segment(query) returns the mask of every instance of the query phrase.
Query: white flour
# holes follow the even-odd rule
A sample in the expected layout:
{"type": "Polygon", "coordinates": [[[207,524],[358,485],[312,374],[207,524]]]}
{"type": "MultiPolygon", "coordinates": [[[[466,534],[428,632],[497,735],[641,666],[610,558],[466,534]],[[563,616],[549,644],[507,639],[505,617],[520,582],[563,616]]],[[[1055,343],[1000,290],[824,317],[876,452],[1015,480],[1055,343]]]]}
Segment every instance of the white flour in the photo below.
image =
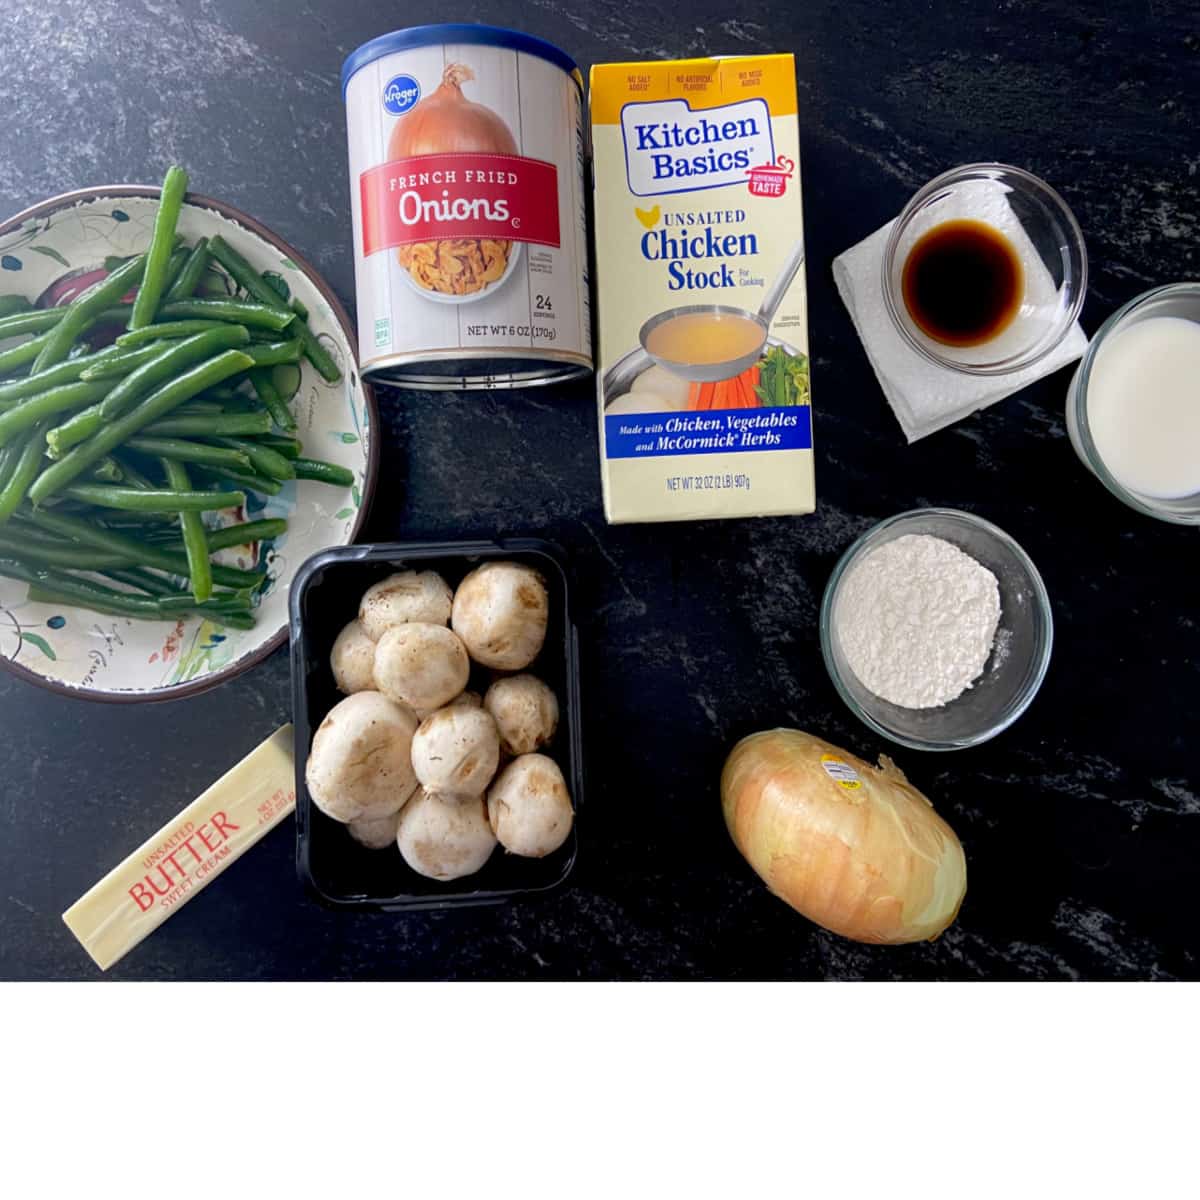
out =
{"type": "Polygon", "coordinates": [[[905,535],[880,545],[862,557],[843,579],[834,616],[835,633],[851,670],[864,686],[879,697],[906,708],[929,708],[944,705],[964,692],[982,672],[991,651],[1000,616],[999,587],[993,573],[950,542],[929,535],[905,535]]]}

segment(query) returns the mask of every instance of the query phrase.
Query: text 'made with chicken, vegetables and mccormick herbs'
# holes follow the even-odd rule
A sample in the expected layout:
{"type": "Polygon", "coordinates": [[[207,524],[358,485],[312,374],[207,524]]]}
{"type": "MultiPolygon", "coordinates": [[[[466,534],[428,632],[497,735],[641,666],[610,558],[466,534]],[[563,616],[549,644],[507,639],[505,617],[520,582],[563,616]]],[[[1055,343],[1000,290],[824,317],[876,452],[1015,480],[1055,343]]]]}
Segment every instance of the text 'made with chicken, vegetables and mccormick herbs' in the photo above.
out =
{"type": "Polygon", "coordinates": [[[815,505],[797,100],[793,56],[777,55],[597,65],[591,73],[599,332],[599,400],[604,500],[607,519],[613,523],[809,513],[815,505]]]}

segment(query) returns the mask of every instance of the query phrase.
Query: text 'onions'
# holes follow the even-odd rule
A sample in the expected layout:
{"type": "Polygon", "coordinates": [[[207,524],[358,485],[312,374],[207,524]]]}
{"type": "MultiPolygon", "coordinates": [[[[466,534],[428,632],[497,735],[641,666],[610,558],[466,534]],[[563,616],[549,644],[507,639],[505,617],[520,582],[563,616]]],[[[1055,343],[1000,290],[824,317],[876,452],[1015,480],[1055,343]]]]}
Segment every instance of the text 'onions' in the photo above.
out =
{"type": "Polygon", "coordinates": [[[724,765],[721,782],[722,811],[734,843],[772,892],[812,921],[840,935],[863,942],[895,944],[934,939],[954,921],[966,891],[966,864],[960,841],[927,800],[885,755],[878,768],[820,739],[797,730],[779,729],[748,736],[735,746],[724,765]]]}

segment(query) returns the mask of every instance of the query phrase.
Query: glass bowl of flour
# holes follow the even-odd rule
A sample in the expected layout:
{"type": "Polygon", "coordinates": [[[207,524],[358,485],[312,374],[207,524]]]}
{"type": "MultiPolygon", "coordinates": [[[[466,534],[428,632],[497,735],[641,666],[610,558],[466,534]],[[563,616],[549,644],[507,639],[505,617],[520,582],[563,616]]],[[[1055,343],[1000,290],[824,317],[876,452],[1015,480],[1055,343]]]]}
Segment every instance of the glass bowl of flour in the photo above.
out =
{"type": "Polygon", "coordinates": [[[968,512],[930,507],[885,519],[857,540],[840,558],[825,589],[819,632],[825,663],[838,694],[863,722],[892,741],[918,750],[953,750],[984,743],[1012,724],[1029,706],[1048,669],[1053,639],[1053,622],[1048,596],[1039,572],[1021,547],[998,527],[968,512]]]}

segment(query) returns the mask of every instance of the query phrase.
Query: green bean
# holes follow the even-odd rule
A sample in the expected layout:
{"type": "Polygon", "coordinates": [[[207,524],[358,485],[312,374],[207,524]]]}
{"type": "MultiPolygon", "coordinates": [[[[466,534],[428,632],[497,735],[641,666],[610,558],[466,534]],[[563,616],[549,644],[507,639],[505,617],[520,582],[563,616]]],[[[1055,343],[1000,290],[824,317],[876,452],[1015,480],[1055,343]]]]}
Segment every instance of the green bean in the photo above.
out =
{"type": "Polygon", "coordinates": [[[178,414],[157,422],[146,428],[146,434],[153,436],[196,437],[225,436],[251,436],[269,431],[272,425],[270,415],[262,411],[241,413],[226,413],[214,415],[185,416],[178,414]]]}
{"type": "Polygon", "coordinates": [[[287,309],[286,302],[277,290],[269,284],[251,264],[219,234],[210,239],[210,250],[214,259],[222,265],[234,281],[250,295],[254,300],[277,309],[287,309]]]}
{"type": "Polygon", "coordinates": [[[30,582],[29,599],[45,603],[65,603],[101,612],[128,617],[173,620],[192,612],[230,627],[242,629],[254,628],[253,614],[240,609],[230,610],[223,605],[197,604],[192,597],[176,592],[164,596],[142,595],[115,589],[50,568],[40,568],[9,559],[0,561],[0,573],[30,582]]]}
{"type": "Polygon", "coordinates": [[[198,467],[197,469],[204,477],[218,482],[223,481],[236,484],[245,490],[267,495],[276,495],[282,490],[283,484],[277,480],[251,472],[237,471],[231,468],[220,468],[198,467]]]}
{"type": "MultiPolygon", "coordinates": [[[[39,528],[71,537],[86,545],[121,555],[131,562],[186,577],[188,567],[186,557],[183,553],[149,545],[137,539],[77,517],[36,510],[29,514],[29,520],[39,528]]],[[[214,564],[212,568],[214,582],[222,586],[238,588],[259,586],[263,578],[262,573],[214,564]]]]}
{"type": "Polygon", "coordinates": [[[65,488],[66,494],[73,498],[98,507],[137,511],[177,512],[184,511],[215,511],[244,505],[246,497],[243,491],[208,491],[176,490],[168,487],[152,490],[96,484],[72,483],[65,488]]]}
{"type": "Polygon", "coordinates": [[[0,494],[0,525],[8,520],[36,479],[43,460],[44,426],[39,426],[32,430],[23,444],[0,494]]]}
{"type": "Polygon", "coordinates": [[[171,320],[182,319],[215,319],[256,328],[267,328],[280,332],[296,319],[295,314],[262,304],[231,299],[190,299],[181,301],[172,301],[161,306],[159,313],[160,317],[171,320]]]}
{"type": "MultiPolygon", "coordinates": [[[[189,577],[192,593],[197,603],[205,602],[212,594],[213,583],[203,522],[199,512],[180,510],[179,520],[189,571],[189,577]]],[[[191,490],[191,482],[185,467],[181,463],[163,456],[160,460],[165,473],[167,485],[182,494],[191,490]]]]}
{"type": "Polygon", "coordinates": [[[0,447],[0,492],[4,489],[17,462],[21,455],[24,444],[19,442],[0,447]]]}
{"type": "Polygon", "coordinates": [[[219,351],[246,345],[250,337],[244,326],[223,325],[199,333],[173,344],[130,374],[110,392],[101,405],[101,415],[107,421],[126,413],[138,399],[152,389],[178,376],[181,370],[219,351]]]}
{"type": "Polygon", "coordinates": [[[297,319],[295,332],[302,344],[303,354],[326,381],[331,383],[338,382],[342,377],[342,373],[333,358],[311,330],[307,322],[297,319]]]}
{"type": "MultiPolygon", "coordinates": [[[[145,612],[133,613],[119,607],[115,608],[103,603],[92,600],[85,601],[74,595],[37,583],[30,583],[26,599],[30,602],[58,606],[60,605],[86,609],[92,612],[120,616],[156,619],[158,615],[145,612]]],[[[179,619],[175,613],[162,615],[161,619],[169,621],[179,619]]],[[[6,573],[0,567],[0,574],[6,573]]]]}
{"type": "MultiPolygon", "coordinates": [[[[103,612],[126,616],[168,619],[169,614],[163,612],[157,599],[121,592],[49,567],[37,567],[7,558],[0,560],[0,574],[24,581],[38,588],[37,599],[48,597],[54,602],[65,602],[103,612]]],[[[35,598],[31,586],[31,599],[35,598]]]]}
{"type": "Polygon", "coordinates": [[[293,461],[297,479],[315,480],[338,486],[347,487],[353,485],[355,478],[354,473],[346,468],[318,460],[312,460],[301,457],[293,461]]]}
{"type": "Polygon", "coordinates": [[[249,346],[246,351],[260,368],[285,364],[294,364],[300,362],[302,346],[299,338],[286,341],[261,343],[249,346]]]}
{"type": "Polygon", "coordinates": [[[187,403],[176,410],[176,414],[181,417],[214,416],[222,415],[225,410],[220,402],[197,399],[187,403]]]}
{"type": "MultiPolygon", "coordinates": [[[[161,537],[164,533],[170,535],[174,533],[175,522],[171,513],[140,513],[115,510],[95,510],[86,508],[81,510],[85,519],[97,521],[103,528],[132,533],[140,537],[154,535],[161,537]]],[[[65,510],[55,506],[52,510],[56,515],[65,510]]],[[[69,515],[80,515],[72,511],[69,515]]]]}
{"type": "Polygon", "coordinates": [[[33,525],[30,511],[18,509],[13,518],[13,526],[18,530],[23,541],[30,544],[41,545],[59,549],[79,548],[79,544],[74,539],[63,537],[56,533],[43,530],[33,525]]]}
{"type": "Polygon", "coordinates": [[[206,531],[208,547],[211,554],[223,549],[272,539],[285,533],[287,529],[287,520],[280,518],[273,518],[247,522],[206,531]]]}
{"type": "MultiPolygon", "coordinates": [[[[197,606],[190,596],[185,597],[190,603],[190,612],[166,606],[162,602],[166,597],[139,596],[128,592],[116,592],[106,588],[103,596],[91,591],[83,598],[75,590],[35,583],[30,585],[28,599],[38,603],[67,604],[113,615],[174,621],[193,612],[206,619],[229,628],[248,630],[254,627],[253,614],[244,612],[211,612],[206,606],[197,606]],[[144,604],[131,604],[126,601],[144,601],[144,604]]],[[[115,571],[104,572],[115,577],[115,571]]]]}
{"type": "Polygon", "coordinates": [[[109,306],[123,297],[129,289],[142,279],[146,266],[146,255],[137,255],[77,297],[67,306],[64,318],[49,331],[48,339],[35,360],[34,371],[44,370],[65,358],[76,338],[98,318],[109,306]]]}
{"type": "Polygon", "coordinates": [[[290,402],[299,390],[302,377],[299,367],[293,364],[280,364],[271,369],[271,380],[285,404],[290,402]]]}
{"type": "Polygon", "coordinates": [[[183,168],[173,165],[168,168],[162,185],[150,247],[146,257],[144,277],[136,295],[129,325],[131,329],[142,328],[154,320],[167,280],[168,265],[173,251],[177,224],[187,187],[188,177],[183,168]]]}
{"type": "Polygon", "coordinates": [[[294,437],[269,433],[256,437],[255,441],[259,444],[267,446],[288,458],[293,460],[301,456],[302,446],[300,440],[294,437]]]}
{"type": "MultiPolygon", "coordinates": [[[[173,346],[180,343],[163,341],[131,348],[113,345],[99,354],[88,357],[79,377],[85,380],[121,379],[157,357],[173,346]]],[[[86,360],[80,359],[75,361],[82,362],[86,360]]]]}
{"type": "Polygon", "coordinates": [[[238,350],[226,350],[164,384],[139,403],[134,409],[106,425],[86,442],[73,448],[61,459],[44,470],[30,489],[30,497],[36,506],[64,487],[95,462],[141,430],[205,389],[247,369],[251,360],[238,350]]]}
{"type": "Polygon", "coordinates": [[[210,260],[207,238],[202,236],[194,246],[180,273],[166,295],[166,301],[182,300],[192,296],[207,268],[210,260]]]}
{"type": "Polygon", "coordinates": [[[101,366],[114,360],[123,358],[125,352],[116,347],[108,347],[98,352],[66,360],[46,370],[20,379],[0,384],[0,406],[8,406],[12,403],[59,385],[80,379],[86,371],[95,366],[101,366]]]}
{"type": "Polygon", "coordinates": [[[210,242],[211,253],[225,268],[233,279],[251,296],[261,303],[297,316],[293,332],[302,342],[304,355],[327,382],[335,382],[341,378],[341,372],[328,353],[308,327],[306,316],[295,315],[280,295],[239,252],[217,235],[210,242]]]}
{"type": "Polygon", "coordinates": [[[250,375],[251,382],[258,398],[270,414],[276,424],[287,431],[295,430],[297,425],[294,417],[271,380],[270,370],[251,370],[250,375]]]}
{"type": "Polygon", "coordinates": [[[122,347],[140,346],[156,340],[173,339],[189,336],[226,325],[228,323],[210,319],[192,319],[151,324],[117,336],[116,345],[122,347]]]}
{"type": "MultiPolygon", "coordinates": [[[[287,520],[282,518],[266,518],[213,529],[205,529],[209,553],[213,554],[221,550],[253,544],[282,536],[287,530],[287,520]]],[[[144,536],[152,542],[163,544],[178,541],[178,529],[173,527],[160,530],[146,530],[144,536]]]]}
{"type": "Polygon", "coordinates": [[[0,557],[30,561],[50,566],[59,566],[81,570],[95,570],[122,565],[126,560],[120,556],[98,551],[90,551],[77,545],[59,547],[26,540],[23,534],[18,538],[0,532],[0,557]]]}
{"type": "Polygon", "coordinates": [[[301,320],[307,321],[309,315],[309,311],[302,301],[293,295],[288,302],[289,307],[299,316],[301,320]]]}
{"type": "Polygon", "coordinates": [[[30,311],[33,307],[31,303],[26,297],[13,294],[0,295],[0,318],[18,313],[30,311]]]}
{"type": "Polygon", "coordinates": [[[249,453],[243,451],[238,443],[217,445],[175,438],[135,437],[126,443],[129,449],[166,460],[206,464],[218,467],[226,466],[247,471],[251,468],[253,460],[249,453]]]}
{"type": "Polygon", "coordinates": [[[0,340],[26,333],[41,333],[50,330],[62,320],[67,310],[62,306],[17,313],[0,318],[0,340]]]}
{"type": "Polygon", "coordinates": [[[88,472],[87,478],[99,482],[118,483],[123,482],[125,478],[124,471],[116,460],[110,456],[106,456],[88,472]]]}
{"type": "Polygon", "coordinates": [[[295,477],[295,471],[289,458],[268,446],[262,445],[251,440],[221,437],[216,439],[221,447],[227,448],[227,452],[239,452],[246,460],[245,467],[274,479],[285,481],[295,477]]]}
{"type": "Polygon", "coordinates": [[[52,330],[0,352],[0,376],[5,374],[32,361],[36,372],[37,368],[37,359],[48,344],[52,330]]]}
{"type": "MultiPolygon", "coordinates": [[[[253,589],[241,589],[239,590],[225,590],[213,592],[208,600],[202,603],[205,609],[228,612],[234,611],[247,612],[253,607],[253,589]]],[[[170,609],[188,608],[193,606],[188,604],[189,597],[187,593],[177,592],[170,596],[165,596],[163,607],[170,609]]]]}
{"type": "Polygon", "coordinates": [[[82,381],[61,385],[25,399],[19,404],[0,415],[0,444],[7,442],[14,434],[25,431],[46,418],[61,412],[91,404],[99,400],[108,392],[111,385],[103,382],[87,382],[82,381]]]}
{"type": "Polygon", "coordinates": [[[108,577],[137,588],[153,596],[160,597],[179,595],[178,589],[167,580],[155,575],[149,569],[138,567],[109,567],[101,572],[108,577]]]}
{"type": "Polygon", "coordinates": [[[282,303],[290,306],[290,287],[278,272],[264,272],[258,276],[265,285],[272,290],[282,303]]]}
{"type": "Polygon", "coordinates": [[[46,436],[47,444],[46,455],[54,460],[58,460],[65,456],[69,448],[88,439],[103,425],[103,419],[98,402],[75,413],[61,424],[49,429],[46,436]]]}
{"type": "Polygon", "coordinates": [[[160,301],[167,295],[181,271],[189,255],[187,247],[181,244],[177,246],[171,255],[166,268],[160,301]]]}

